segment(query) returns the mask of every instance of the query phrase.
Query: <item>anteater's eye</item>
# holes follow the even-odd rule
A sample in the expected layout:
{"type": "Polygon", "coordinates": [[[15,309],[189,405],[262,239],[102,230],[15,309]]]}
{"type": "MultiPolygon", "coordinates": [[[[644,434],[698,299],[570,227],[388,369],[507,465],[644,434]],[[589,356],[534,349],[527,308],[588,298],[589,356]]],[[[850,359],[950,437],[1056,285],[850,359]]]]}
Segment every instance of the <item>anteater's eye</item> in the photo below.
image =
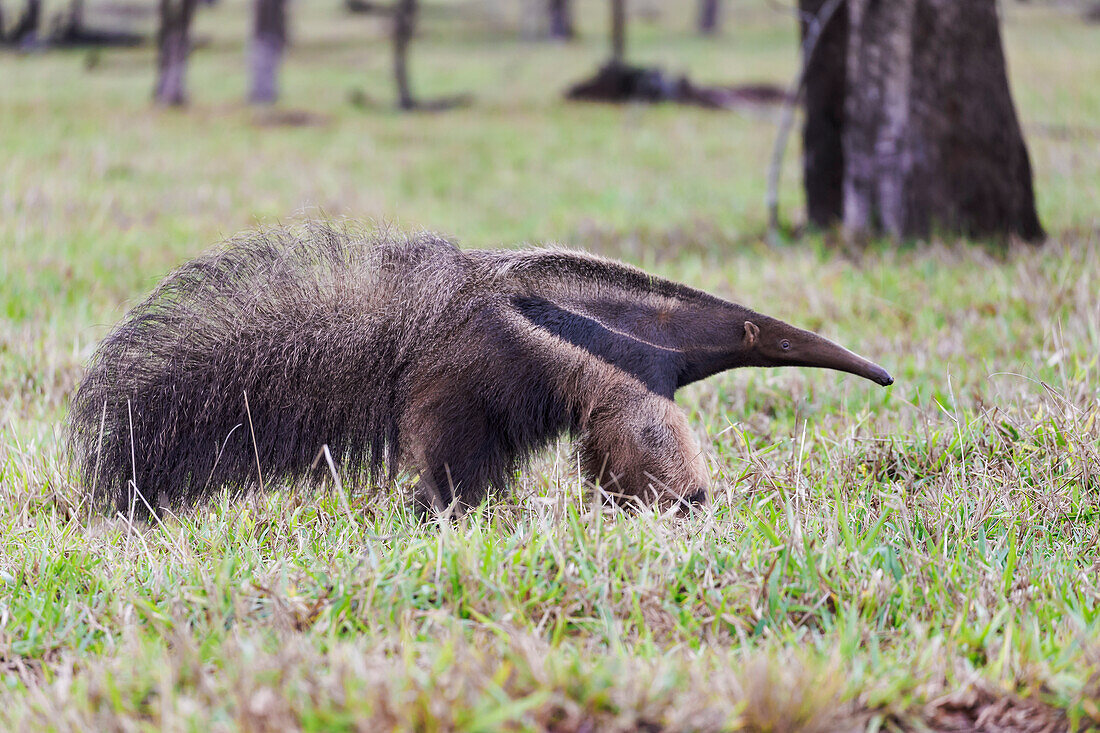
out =
{"type": "Polygon", "coordinates": [[[790,344],[789,340],[783,339],[780,344],[782,349],[785,350],[789,350],[790,346],[790,344]]]}

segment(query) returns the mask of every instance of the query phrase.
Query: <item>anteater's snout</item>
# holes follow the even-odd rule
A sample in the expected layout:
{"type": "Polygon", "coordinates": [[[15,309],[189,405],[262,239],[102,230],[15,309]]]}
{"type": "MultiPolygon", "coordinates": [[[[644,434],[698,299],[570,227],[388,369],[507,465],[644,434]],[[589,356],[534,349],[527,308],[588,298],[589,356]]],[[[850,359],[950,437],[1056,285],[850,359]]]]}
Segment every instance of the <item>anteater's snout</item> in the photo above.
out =
{"type": "Polygon", "coordinates": [[[851,372],[876,383],[882,386],[891,386],[894,382],[894,378],[885,369],[878,365],[857,357],[857,362],[855,368],[847,369],[851,372]]]}

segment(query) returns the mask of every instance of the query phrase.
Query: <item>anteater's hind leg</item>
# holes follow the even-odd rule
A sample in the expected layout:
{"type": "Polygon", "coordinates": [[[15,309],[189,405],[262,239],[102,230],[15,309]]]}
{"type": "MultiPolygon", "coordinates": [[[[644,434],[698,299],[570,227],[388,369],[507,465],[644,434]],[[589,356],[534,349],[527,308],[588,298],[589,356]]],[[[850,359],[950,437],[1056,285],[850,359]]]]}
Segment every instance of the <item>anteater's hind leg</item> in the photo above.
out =
{"type": "Polygon", "coordinates": [[[583,428],[579,446],[582,469],[587,479],[598,483],[605,492],[618,499],[635,497],[647,504],[654,503],[662,507],[677,505],[685,507],[706,502],[709,476],[701,449],[691,433],[685,415],[672,401],[632,384],[619,384],[610,388],[596,404],[583,428]]]}

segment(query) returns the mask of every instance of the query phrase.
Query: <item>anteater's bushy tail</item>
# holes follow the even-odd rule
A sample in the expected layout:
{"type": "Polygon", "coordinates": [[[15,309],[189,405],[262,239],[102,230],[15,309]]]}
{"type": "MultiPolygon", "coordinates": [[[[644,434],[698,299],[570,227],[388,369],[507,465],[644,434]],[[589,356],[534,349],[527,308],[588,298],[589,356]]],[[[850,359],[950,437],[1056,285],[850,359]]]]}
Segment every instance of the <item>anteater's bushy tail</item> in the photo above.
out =
{"type": "Polygon", "coordinates": [[[306,477],[321,446],[327,444],[346,476],[375,476],[395,470],[398,423],[407,396],[403,378],[461,269],[459,252],[450,244],[425,234],[399,243],[383,235],[354,235],[318,224],[297,232],[279,230],[247,235],[174,271],[105,338],[94,355],[73,400],[69,420],[70,450],[81,479],[98,500],[123,509],[135,500],[140,511],[145,500],[154,507],[181,505],[223,486],[246,489],[264,483],[306,477]]]}

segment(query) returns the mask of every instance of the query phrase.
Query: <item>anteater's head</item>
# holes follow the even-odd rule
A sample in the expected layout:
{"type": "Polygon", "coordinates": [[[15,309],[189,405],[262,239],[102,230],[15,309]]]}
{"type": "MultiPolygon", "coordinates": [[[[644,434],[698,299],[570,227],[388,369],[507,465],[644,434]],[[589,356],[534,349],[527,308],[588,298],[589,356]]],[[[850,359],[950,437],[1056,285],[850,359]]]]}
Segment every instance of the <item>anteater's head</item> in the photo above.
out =
{"type": "Polygon", "coordinates": [[[891,385],[894,380],[885,369],[831,341],[813,333],[772,318],[762,317],[744,321],[743,342],[744,354],[747,364],[755,366],[791,366],[827,368],[855,374],[885,386],[891,385]]]}

